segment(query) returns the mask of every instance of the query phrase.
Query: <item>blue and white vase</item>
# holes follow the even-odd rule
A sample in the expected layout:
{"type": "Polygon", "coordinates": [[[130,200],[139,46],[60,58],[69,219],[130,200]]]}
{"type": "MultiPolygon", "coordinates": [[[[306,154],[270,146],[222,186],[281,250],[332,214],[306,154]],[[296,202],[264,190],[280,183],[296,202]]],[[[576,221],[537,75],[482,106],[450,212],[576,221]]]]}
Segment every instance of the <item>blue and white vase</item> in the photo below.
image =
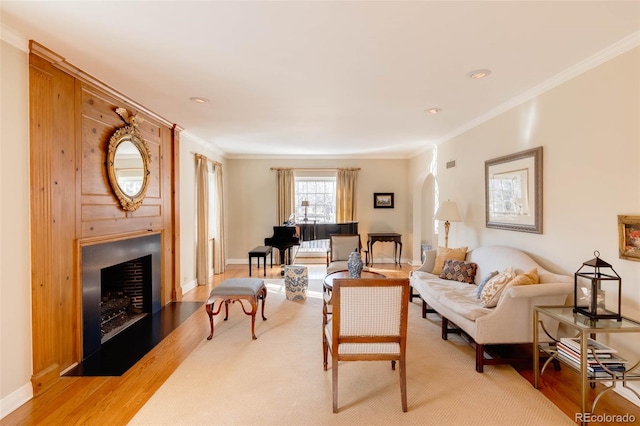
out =
{"type": "Polygon", "coordinates": [[[347,267],[349,271],[350,278],[360,278],[363,267],[363,263],[361,255],[356,249],[351,253],[347,262],[347,267]]]}

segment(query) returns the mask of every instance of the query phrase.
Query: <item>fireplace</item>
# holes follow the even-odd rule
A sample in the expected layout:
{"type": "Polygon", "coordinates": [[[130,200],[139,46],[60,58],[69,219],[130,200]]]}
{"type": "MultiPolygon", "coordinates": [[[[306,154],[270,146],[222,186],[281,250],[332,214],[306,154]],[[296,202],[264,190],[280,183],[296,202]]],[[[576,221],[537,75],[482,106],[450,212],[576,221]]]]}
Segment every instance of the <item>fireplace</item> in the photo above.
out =
{"type": "Polygon", "coordinates": [[[152,235],[85,246],[82,249],[82,274],[83,360],[100,349],[102,344],[146,314],[155,313],[161,309],[161,234],[152,235]]]}
{"type": "Polygon", "coordinates": [[[131,260],[112,266],[101,269],[101,299],[100,303],[101,321],[101,343],[105,342],[127,327],[131,325],[151,311],[150,307],[151,293],[151,254],[143,257],[131,260]]]}

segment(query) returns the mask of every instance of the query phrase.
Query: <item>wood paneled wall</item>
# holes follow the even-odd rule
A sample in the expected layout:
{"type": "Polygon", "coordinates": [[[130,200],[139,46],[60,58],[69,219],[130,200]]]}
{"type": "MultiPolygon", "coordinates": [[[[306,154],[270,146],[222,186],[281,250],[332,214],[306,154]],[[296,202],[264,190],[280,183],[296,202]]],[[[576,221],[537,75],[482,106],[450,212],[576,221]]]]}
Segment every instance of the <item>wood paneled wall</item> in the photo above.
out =
{"type": "Polygon", "coordinates": [[[178,203],[173,199],[177,181],[178,127],[168,122],[65,62],[60,56],[31,41],[30,66],[30,100],[31,204],[33,377],[34,394],[38,394],[59,378],[60,373],[82,360],[82,316],[81,246],[154,233],[162,234],[162,305],[177,297],[175,289],[179,275],[179,251],[176,246],[178,203]],[[142,116],[145,121],[138,127],[151,152],[150,184],[142,206],[134,212],[125,212],[110,187],[106,167],[107,150],[111,136],[117,129],[126,125],[115,111],[116,107],[125,107],[130,113],[142,116]]]}

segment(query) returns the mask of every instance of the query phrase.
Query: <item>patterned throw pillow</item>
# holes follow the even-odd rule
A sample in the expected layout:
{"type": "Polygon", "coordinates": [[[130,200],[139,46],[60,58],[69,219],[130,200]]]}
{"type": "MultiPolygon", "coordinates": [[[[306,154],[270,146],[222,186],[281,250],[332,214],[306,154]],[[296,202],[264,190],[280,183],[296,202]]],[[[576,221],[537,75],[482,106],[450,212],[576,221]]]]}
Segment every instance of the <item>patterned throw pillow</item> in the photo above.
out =
{"type": "Polygon", "coordinates": [[[475,263],[449,259],[445,261],[443,269],[439,277],[444,279],[473,284],[477,269],[477,264],[475,263]]]}
{"type": "Polygon", "coordinates": [[[516,275],[511,266],[489,280],[485,285],[482,291],[480,299],[483,306],[488,308],[495,307],[507,283],[509,283],[516,275]]]}
{"type": "Polygon", "coordinates": [[[437,254],[433,270],[430,272],[435,275],[439,275],[441,273],[444,266],[444,262],[449,259],[461,261],[465,259],[468,247],[462,247],[454,249],[447,248],[443,247],[438,247],[437,254]]]}
{"type": "Polygon", "coordinates": [[[539,277],[537,272],[537,268],[534,268],[522,274],[518,274],[510,281],[505,285],[501,293],[500,300],[506,293],[507,289],[514,286],[530,285],[539,283],[539,277]]]}
{"type": "Polygon", "coordinates": [[[476,298],[480,299],[482,291],[487,282],[496,275],[498,274],[498,271],[493,271],[483,278],[477,289],[476,298]]]}

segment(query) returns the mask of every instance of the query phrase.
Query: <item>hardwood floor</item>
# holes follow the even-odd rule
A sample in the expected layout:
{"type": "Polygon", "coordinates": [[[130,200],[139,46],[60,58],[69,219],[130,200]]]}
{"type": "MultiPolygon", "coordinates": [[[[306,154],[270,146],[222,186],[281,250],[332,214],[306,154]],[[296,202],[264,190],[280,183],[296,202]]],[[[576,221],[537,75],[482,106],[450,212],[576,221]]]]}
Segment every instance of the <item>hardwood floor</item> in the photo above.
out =
{"type": "MultiPolygon", "coordinates": [[[[40,396],[29,401],[0,421],[2,425],[125,425],[182,362],[209,333],[204,307],[201,308],[124,374],[118,377],[63,377],[50,389],[40,396]]],[[[579,386],[578,375],[566,368],[559,371],[548,370],[542,378],[540,391],[572,419],[579,410],[579,386]]],[[[608,392],[598,404],[597,414],[607,413],[615,415],[632,414],[640,421],[640,408],[616,393],[608,392]]],[[[248,265],[230,265],[225,273],[215,276],[209,285],[196,288],[184,296],[182,301],[206,301],[211,289],[225,279],[236,277],[248,277],[248,265]]],[[[413,268],[407,265],[376,264],[373,269],[391,277],[406,277],[413,268]]],[[[325,269],[323,264],[309,264],[309,279],[320,279],[324,277],[325,269]]],[[[533,382],[531,363],[513,366],[526,380],[533,382]]],[[[280,278],[280,267],[267,268],[267,278],[280,278]]],[[[420,309],[419,300],[414,300],[415,309],[420,309]]],[[[591,423],[596,424],[615,424],[611,423],[591,423]]]]}

